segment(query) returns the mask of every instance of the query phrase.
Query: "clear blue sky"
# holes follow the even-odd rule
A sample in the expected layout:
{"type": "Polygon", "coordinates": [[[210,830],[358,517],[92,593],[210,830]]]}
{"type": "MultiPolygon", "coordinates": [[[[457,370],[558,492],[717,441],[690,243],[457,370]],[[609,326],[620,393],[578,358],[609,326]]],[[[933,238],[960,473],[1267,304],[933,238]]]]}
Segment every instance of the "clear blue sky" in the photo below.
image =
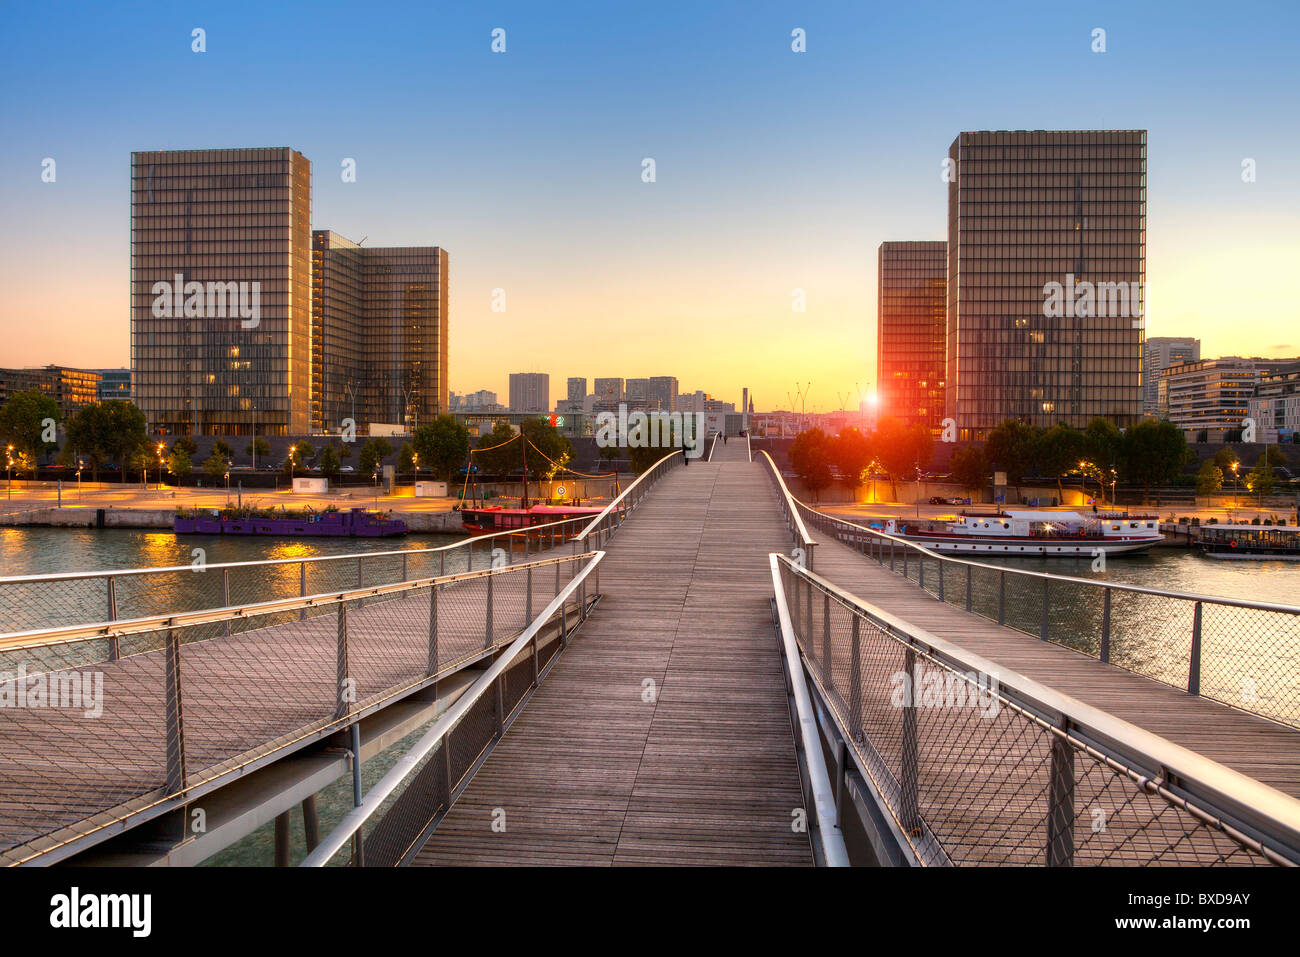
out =
{"type": "Polygon", "coordinates": [[[313,224],[374,245],[440,244],[451,253],[451,388],[504,390],[508,371],[550,371],[555,396],[565,376],[678,374],[683,389],[701,388],[737,402],[742,384],[757,391],[759,408],[780,406],[795,380],[813,380],[813,404],[838,408],[837,395],[874,380],[875,248],[885,239],[945,238],[946,195],[938,164],[961,129],[1136,128],[1149,129],[1149,335],[1199,334],[1207,352],[1300,353],[1300,314],[1288,285],[1299,257],[1299,4],[817,3],[224,3],[20,4],[10,1],[0,27],[0,365],[128,364],[129,152],[142,149],[291,145],[314,162],[313,224]],[[340,182],[341,158],[357,159],[358,182],[340,182]],[[808,313],[791,314],[792,289],[807,290],[808,313]],[[1090,52],[1092,28],[1107,30],[1107,53],[1090,52]],[[1257,160],[1258,182],[1241,183],[1242,158],[1257,160]],[[207,53],[190,52],[192,28],[206,29],[207,53]],[[507,53],[489,51],[494,27],[507,30],[507,53]],[[657,183],[640,181],[642,158],[657,160],[657,183]],[[40,182],[42,158],[57,160],[57,182],[40,182]],[[792,53],[790,31],[807,30],[807,53],[792,53]],[[506,289],[507,313],[490,311],[492,289],[506,289]]]}

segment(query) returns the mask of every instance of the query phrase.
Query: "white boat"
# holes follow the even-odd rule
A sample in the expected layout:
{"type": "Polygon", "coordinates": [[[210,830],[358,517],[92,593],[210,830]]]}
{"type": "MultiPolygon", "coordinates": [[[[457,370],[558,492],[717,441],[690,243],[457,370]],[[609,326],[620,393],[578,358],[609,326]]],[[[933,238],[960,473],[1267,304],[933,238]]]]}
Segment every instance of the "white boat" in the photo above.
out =
{"type": "Polygon", "coordinates": [[[1163,541],[1157,516],[1100,513],[1088,516],[1073,511],[1008,509],[993,513],[962,513],[955,522],[933,522],[892,519],[885,523],[883,531],[938,552],[957,554],[988,554],[1061,557],[1131,554],[1143,551],[1163,541]]]}

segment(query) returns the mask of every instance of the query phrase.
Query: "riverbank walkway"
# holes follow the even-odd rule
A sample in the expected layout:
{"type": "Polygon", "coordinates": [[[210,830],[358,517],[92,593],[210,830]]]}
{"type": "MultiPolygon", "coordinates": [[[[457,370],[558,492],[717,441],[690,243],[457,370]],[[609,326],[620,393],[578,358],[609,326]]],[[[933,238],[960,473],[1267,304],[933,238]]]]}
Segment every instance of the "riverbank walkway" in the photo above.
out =
{"type": "Polygon", "coordinates": [[[807,834],[791,826],[803,805],[782,664],[771,616],[768,553],[787,549],[788,536],[771,482],[747,457],[743,442],[719,443],[711,463],[698,459],[670,473],[609,542],[600,574],[602,598],[571,645],[414,861],[418,865],[685,865],[809,865],[813,861],[807,834]]]}

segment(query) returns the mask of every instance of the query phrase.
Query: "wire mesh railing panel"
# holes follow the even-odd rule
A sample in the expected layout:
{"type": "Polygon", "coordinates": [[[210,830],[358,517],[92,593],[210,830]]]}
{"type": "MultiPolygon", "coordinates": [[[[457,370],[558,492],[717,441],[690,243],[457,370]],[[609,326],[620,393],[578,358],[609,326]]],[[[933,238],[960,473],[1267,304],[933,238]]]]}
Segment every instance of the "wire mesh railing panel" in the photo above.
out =
{"type": "Polygon", "coordinates": [[[1300,728],[1300,616],[1262,610],[1207,603],[1202,606],[1200,669],[1200,693],[1230,705],[1264,715],[1300,728]]]}
{"type": "Polygon", "coordinates": [[[1120,667],[1186,689],[1195,611],[1194,603],[1175,598],[1138,592],[1113,591],[1111,599],[1110,662],[1120,667]]]}
{"type": "MultiPolygon", "coordinates": [[[[591,556],[578,554],[444,579],[285,599],[287,607],[246,607],[128,622],[106,636],[98,628],[25,636],[0,652],[0,694],[22,703],[0,713],[0,861],[17,862],[49,849],[39,838],[69,828],[55,843],[73,841],[95,829],[88,818],[123,819],[288,748],[335,731],[356,720],[358,714],[418,688],[513,641],[554,598],[557,579],[564,586],[591,556]]],[[[488,743],[498,724],[494,697],[484,730],[482,704],[458,730],[452,746],[461,775],[488,743]]],[[[507,671],[505,705],[514,708],[532,682],[532,656],[507,671]]],[[[378,577],[400,576],[400,566],[390,564],[378,577]]],[[[580,615],[579,597],[571,595],[569,615],[580,615]]]]}
{"type": "Polygon", "coordinates": [[[796,642],[861,769],[881,797],[902,838],[921,864],[1033,865],[1056,864],[1188,865],[1263,864],[1273,863],[1248,837],[1224,822],[1219,809],[1149,778],[1117,756],[1104,754],[1082,734],[1064,732],[1035,713],[994,675],[965,669],[891,628],[793,563],[779,561],[780,580],[796,642]]]}
{"type": "Polygon", "coordinates": [[[372,818],[364,832],[364,860],[367,867],[396,867],[412,849],[413,844],[438,815],[447,808],[449,791],[445,746],[443,741],[422,758],[403,789],[389,797],[372,818]]]}

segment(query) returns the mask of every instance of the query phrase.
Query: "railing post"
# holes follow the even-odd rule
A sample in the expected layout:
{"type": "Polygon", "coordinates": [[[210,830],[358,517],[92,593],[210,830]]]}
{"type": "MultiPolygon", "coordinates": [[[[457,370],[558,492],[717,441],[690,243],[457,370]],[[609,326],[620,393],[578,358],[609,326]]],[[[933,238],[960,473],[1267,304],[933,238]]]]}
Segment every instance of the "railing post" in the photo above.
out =
{"type": "Polygon", "coordinates": [[[340,600],[337,611],[336,672],[336,684],[335,693],[336,703],[335,718],[341,718],[349,712],[346,690],[349,690],[348,635],[347,612],[346,602],[340,600]]]}
{"type": "Polygon", "coordinates": [[[1052,735],[1049,779],[1049,797],[1047,830],[1046,864],[1053,867],[1072,866],[1074,853],[1074,751],[1064,736],[1052,735]]]}
{"type": "Polygon", "coordinates": [[[938,600],[945,603],[944,564],[945,560],[941,557],[936,557],[936,570],[938,578],[938,600]]]}
{"type": "Polygon", "coordinates": [[[965,565],[966,571],[965,609],[968,613],[972,611],[972,572],[973,566],[969,564],[965,565]]]}
{"type": "Polygon", "coordinates": [[[1044,576],[1043,580],[1040,639],[1046,641],[1048,637],[1049,589],[1050,579],[1044,576]]]}
{"type": "Polygon", "coordinates": [[[484,647],[491,647],[493,643],[493,581],[496,574],[489,573],[487,577],[487,586],[485,604],[485,632],[484,647]]]}
{"type": "Polygon", "coordinates": [[[905,579],[909,577],[908,568],[909,559],[908,554],[909,550],[904,547],[903,554],[903,576],[905,579]]]}
{"type": "Polygon", "coordinates": [[[438,602],[438,594],[439,586],[435,583],[430,588],[428,643],[427,664],[427,673],[431,676],[438,672],[438,630],[437,626],[438,602]]]}
{"type": "Polygon", "coordinates": [[[920,693],[917,680],[916,653],[910,646],[906,648],[904,665],[910,687],[902,712],[902,728],[900,782],[900,819],[906,832],[913,837],[921,835],[921,822],[919,812],[918,782],[919,776],[919,759],[916,700],[920,693]]]}
{"type": "Polygon", "coordinates": [[[407,553],[404,551],[402,555],[402,573],[401,582],[406,583],[408,576],[408,570],[407,553]]]}
{"type": "Polygon", "coordinates": [[[1110,663],[1111,613],[1111,590],[1108,586],[1103,591],[1103,616],[1099,655],[1099,660],[1103,663],[1110,663]]]}
{"type": "Polygon", "coordinates": [[[532,621],[532,616],[531,612],[533,593],[533,581],[532,583],[533,570],[530,565],[526,570],[526,590],[525,613],[525,626],[532,621]]]}
{"type": "Polygon", "coordinates": [[[1192,695],[1199,695],[1201,671],[1202,633],[1202,602],[1196,601],[1194,609],[1193,631],[1189,665],[1188,688],[1188,693],[1192,695]]]}
{"type": "Polygon", "coordinates": [[[446,575],[446,550],[440,552],[440,562],[439,577],[446,575]]]}
{"type": "MultiPolygon", "coordinates": [[[[361,753],[359,723],[354,722],[351,726],[350,733],[352,760],[352,775],[354,807],[361,806],[363,799],[361,769],[361,753]]],[[[363,832],[360,828],[353,834],[353,866],[364,867],[364,843],[363,832]]]]}
{"type": "MultiPolygon", "coordinates": [[[[222,579],[223,607],[230,607],[229,568],[222,568],[222,579]]],[[[223,620],[223,635],[230,636],[230,620],[228,617],[223,620]]]]}
{"type": "Polygon", "coordinates": [[[1005,583],[1006,573],[1004,569],[999,572],[998,616],[997,621],[999,625],[1005,625],[1005,583]]]}
{"type": "Polygon", "coordinates": [[[863,704],[861,687],[862,681],[861,670],[860,619],[857,613],[852,613],[850,660],[850,712],[852,724],[851,733],[856,741],[861,733],[863,704]]]}
{"type": "Polygon", "coordinates": [[[925,568],[925,557],[924,552],[918,552],[918,582],[919,586],[923,591],[925,588],[924,574],[925,568]]]}
{"type": "Polygon", "coordinates": [[[831,687],[833,683],[830,614],[830,597],[828,593],[824,597],[823,620],[823,676],[827,687],[831,687]]]}
{"type": "Polygon", "coordinates": [[[179,633],[174,627],[169,627],[166,640],[165,683],[165,710],[167,793],[172,795],[184,788],[186,782],[185,749],[182,696],[182,682],[179,633]]]}
{"type": "MultiPolygon", "coordinates": [[[[107,579],[107,621],[116,621],[118,617],[117,610],[117,599],[115,578],[110,575],[107,579]]],[[[109,661],[119,660],[120,650],[120,640],[116,634],[109,637],[109,661]]]]}
{"type": "MultiPolygon", "coordinates": [[[[305,562],[300,562],[299,565],[300,592],[299,597],[301,598],[306,596],[306,566],[305,562]]],[[[306,620],[306,607],[300,609],[299,616],[300,621],[306,620]]]]}

